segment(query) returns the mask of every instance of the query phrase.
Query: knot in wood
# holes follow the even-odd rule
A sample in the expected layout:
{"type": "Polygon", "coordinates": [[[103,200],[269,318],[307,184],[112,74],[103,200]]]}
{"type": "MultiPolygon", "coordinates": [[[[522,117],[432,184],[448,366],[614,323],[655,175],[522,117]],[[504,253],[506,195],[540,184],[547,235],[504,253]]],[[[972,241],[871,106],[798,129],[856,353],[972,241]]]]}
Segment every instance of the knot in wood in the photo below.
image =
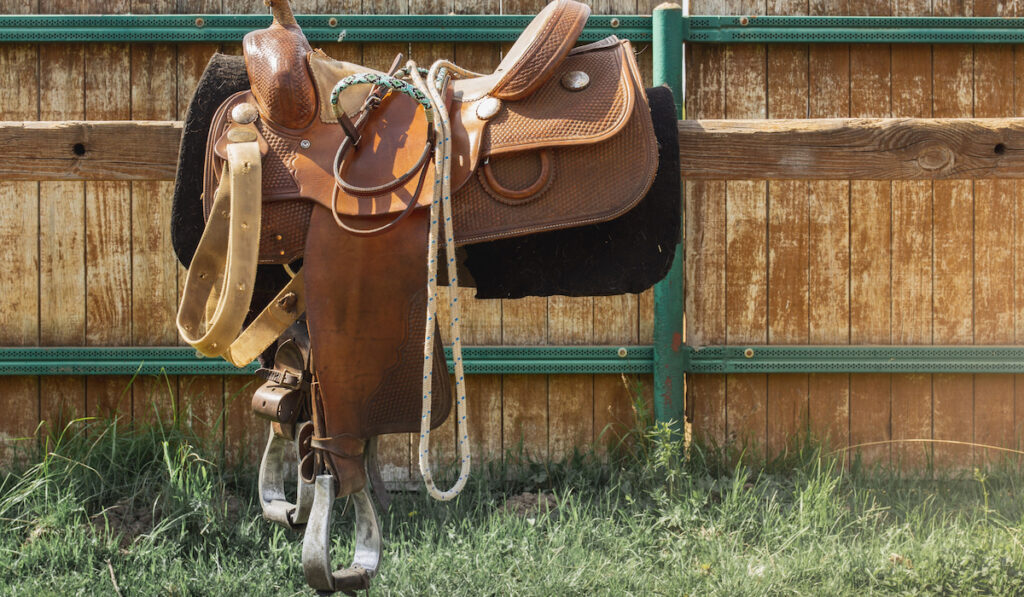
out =
{"type": "Polygon", "coordinates": [[[955,157],[954,153],[947,147],[939,145],[932,145],[924,148],[919,154],[916,160],[919,167],[927,171],[933,171],[945,169],[952,167],[955,157]]]}

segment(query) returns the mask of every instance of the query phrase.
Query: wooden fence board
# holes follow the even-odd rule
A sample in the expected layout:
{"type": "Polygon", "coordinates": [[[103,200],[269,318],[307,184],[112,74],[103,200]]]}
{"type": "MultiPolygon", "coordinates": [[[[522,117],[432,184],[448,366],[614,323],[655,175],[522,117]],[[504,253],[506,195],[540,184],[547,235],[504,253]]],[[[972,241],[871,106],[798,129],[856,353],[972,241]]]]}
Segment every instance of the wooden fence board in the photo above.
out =
{"type": "MultiPolygon", "coordinates": [[[[773,181],[768,183],[766,202],[768,234],[767,247],[767,340],[773,344],[806,344],[809,339],[809,222],[808,187],[805,181],[773,181]]],[[[780,45],[767,48],[767,117],[772,118],[805,118],[809,110],[809,58],[807,46],[780,45]]],[[[766,421],[766,450],[773,454],[783,453],[795,438],[806,436],[808,427],[808,374],[772,374],[767,380],[766,421]]],[[[799,14],[803,12],[796,3],[770,3],[769,13],[786,14],[799,14]]]]}
{"type": "MultiPolygon", "coordinates": [[[[0,210],[0,238],[8,239],[16,249],[0,252],[0,287],[5,290],[0,297],[0,344],[21,346],[38,344],[39,338],[39,184],[35,182],[10,182],[5,180],[0,183],[0,205],[16,207],[0,210]]],[[[38,117],[38,46],[18,43],[0,47],[0,105],[6,117],[16,119],[33,119],[38,117]]],[[[39,420],[39,378],[32,376],[19,376],[6,379],[3,393],[0,397],[0,406],[5,414],[0,420],[0,461],[9,461],[18,445],[14,438],[31,437],[39,420]]],[[[28,12],[35,8],[28,3],[6,2],[3,7],[11,12],[28,12]]]]}
{"type": "MultiPolygon", "coordinates": [[[[895,344],[929,344],[932,340],[932,187],[930,181],[892,181],[891,241],[892,261],[892,313],[891,338],[895,344]]],[[[932,54],[930,45],[898,49],[900,59],[892,61],[892,116],[925,118],[931,116],[932,76],[932,54]]],[[[891,382],[891,432],[894,440],[932,439],[932,375],[910,374],[895,374],[891,382]]],[[[898,467],[920,468],[931,461],[932,448],[930,444],[909,442],[894,444],[892,450],[893,464],[898,467]]],[[[914,2],[901,6],[899,14],[910,15],[929,14],[928,2],[914,2]]]]}
{"type": "MultiPolygon", "coordinates": [[[[846,181],[809,181],[808,200],[809,205],[808,274],[809,293],[808,304],[808,340],[817,344],[829,342],[844,344],[849,342],[849,235],[850,183],[846,181]]],[[[812,45],[809,50],[809,89],[808,116],[812,118],[831,118],[849,116],[850,100],[850,50],[848,45],[812,45]]],[[[811,374],[808,379],[808,420],[810,434],[832,448],[844,448],[849,446],[849,374],[811,374]]],[[[837,15],[845,8],[836,3],[810,3],[810,12],[817,15],[837,15]]]]}
{"type": "MultiPolygon", "coordinates": [[[[1006,215],[1013,212],[1011,207],[1014,195],[1014,182],[980,180],[975,182],[974,249],[975,344],[1013,342],[1013,254],[1014,221],[1006,215]]],[[[975,376],[974,419],[974,439],[975,443],[1002,446],[1013,445],[1013,406],[1014,398],[1013,375],[980,374],[975,376]]],[[[1005,84],[1006,74],[1013,70],[1013,48],[1009,46],[976,46],[974,54],[975,89],[975,116],[1007,115],[1013,113],[1013,88],[1005,84]]],[[[975,15],[995,16],[1002,11],[992,3],[977,2],[975,6],[975,15]]],[[[982,463],[1003,455],[985,450],[975,450],[976,462],[982,463]]]]}
{"type": "MultiPolygon", "coordinates": [[[[696,346],[724,343],[726,339],[726,228],[727,224],[726,183],[722,181],[698,181],[684,177],[685,237],[686,248],[684,313],[687,343],[696,346]]],[[[685,104],[686,118],[725,118],[725,47],[689,44],[686,48],[687,74],[685,104]]],[[[689,376],[686,380],[686,409],[692,424],[694,439],[708,444],[722,446],[726,443],[727,401],[725,376],[689,376]]],[[[706,13],[724,9],[720,4],[702,1],[691,5],[692,10],[706,13]]]]}
{"type": "MultiPolygon", "coordinates": [[[[131,311],[123,306],[131,304],[131,183],[114,181],[90,181],[85,184],[86,194],[85,200],[86,344],[101,346],[127,346],[131,339],[131,311]]],[[[85,117],[91,120],[128,120],[130,116],[130,64],[127,44],[102,44],[86,46],[85,55],[85,117]]],[[[121,376],[91,376],[86,378],[87,413],[92,416],[121,419],[125,423],[131,420],[131,392],[126,390],[127,381],[121,376]]]]}
{"type": "MultiPolygon", "coordinates": [[[[887,344],[891,341],[890,306],[890,242],[891,185],[887,182],[857,182],[851,184],[850,244],[851,280],[851,344],[872,343],[887,344]]],[[[851,46],[851,116],[890,116],[890,51],[889,47],[851,46]]],[[[891,439],[890,375],[850,376],[850,445],[891,439]]],[[[888,464],[890,451],[888,444],[859,450],[865,462],[888,464]]]]}
{"type": "MultiPolygon", "coordinates": [[[[767,343],[767,224],[766,183],[759,181],[728,181],[726,185],[726,339],[728,343],[767,343]]],[[[729,46],[726,50],[725,100],[726,118],[764,118],[766,114],[766,49],[764,45],[729,46]]],[[[766,440],[767,376],[761,373],[747,376],[729,376],[726,381],[728,437],[757,450],[763,450],[766,440]],[[737,401],[729,399],[735,395],[743,398],[737,401]]],[[[727,10],[732,13],[763,13],[763,3],[737,2],[729,5],[727,10]]]]}
{"type": "MultiPolygon", "coordinates": [[[[973,246],[973,226],[965,225],[973,220],[973,183],[969,181],[935,181],[933,189],[933,341],[969,345],[973,338],[973,294],[971,286],[974,265],[972,251],[965,248],[973,246]]],[[[972,116],[973,107],[973,48],[969,46],[934,46],[932,60],[933,86],[932,115],[940,118],[972,116]]],[[[933,436],[936,440],[971,442],[973,438],[973,377],[969,375],[933,375],[933,436]]],[[[968,445],[940,444],[933,446],[934,461],[937,468],[948,470],[969,468],[973,463],[973,449],[968,445]]],[[[967,16],[967,10],[961,6],[936,3],[934,10],[939,16],[967,16]]]]}
{"type": "MultiPolygon", "coordinates": [[[[83,182],[42,182],[39,188],[39,234],[38,238],[40,269],[39,296],[45,300],[45,307],[40,309],[40,343],[44,345],[83,345],[85,338],[85,191],[83,182]]],[[[84,119],[84,64],[85,46],[81,44],[51,45],[39,45],[39,64],[47,64],[40,71],[39,87],[40,101],[39,117],[47,120],[84,119]]],[[[40,415],[52,431],[60,431],[70,420],[86,415],[85,380],[81,377],[41,378],[40,385],[40,415]]],[[[75,8],[55,6],[55,10],[75,8]]]]}

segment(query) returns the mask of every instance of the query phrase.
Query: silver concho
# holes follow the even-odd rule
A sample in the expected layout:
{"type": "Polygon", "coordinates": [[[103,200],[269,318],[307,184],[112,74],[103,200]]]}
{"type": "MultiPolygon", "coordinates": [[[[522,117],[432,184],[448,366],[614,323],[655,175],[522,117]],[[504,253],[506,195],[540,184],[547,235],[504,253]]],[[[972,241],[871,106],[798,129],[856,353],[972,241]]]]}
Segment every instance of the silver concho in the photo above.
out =
{"type": "Polygon", "coordinates": [[[584,71],[571,71],[564,74],[561,79],[561,85],[566,89],[570,91],[580,91],[585,89],[589,86],[590,78],[584,71]]]}
{"type": "Polygon", "coordinates": [[[502,107],[502,103],[500,99],[492,97],[487,97],[478,103],[476,110],[476,115],[481,120],[489,120],[498,114],[502,107]]]}
{"type": "Polygon", "coordinates": [[[258,113],[256,107],[249,103],[243,102],[233,107],[231,113],[231,119],[235,122],[241,124],[247,124],[256,120],[258,113]]]}

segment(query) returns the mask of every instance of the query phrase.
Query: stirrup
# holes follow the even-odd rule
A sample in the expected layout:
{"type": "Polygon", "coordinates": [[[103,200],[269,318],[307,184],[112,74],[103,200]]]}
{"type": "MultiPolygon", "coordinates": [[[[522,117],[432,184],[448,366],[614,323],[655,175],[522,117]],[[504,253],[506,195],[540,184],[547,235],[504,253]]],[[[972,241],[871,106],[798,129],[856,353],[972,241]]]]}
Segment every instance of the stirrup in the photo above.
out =
{"type": "Polygon", "coordinates": [[[292,530],[302,528],[308,520],[314,499],[314,484],[305,482],[298,473],[298,464],[299,444],[304,436],[312,434],[312,422],[306,421],[298,426],[294,439],[288,440],[276,434],[271,423],[269,439],[260,466],[258,480],[258,493],[264,519],[292,530]],[[286,500],[285,485],[289,478],[297,479],[297,493],[295,504],[286,500]]]}
{"type": "Polygon", "coordinates": [[[370,581],[376,573],[381,560],[382,546],[380,523],[367,487],[349,496],[354,504],[355,524],[355,544],[352,564],[347,568],[334,570],[331,562],[330,543],[330,531],[333,507],[336,497],[336,485],[332,474],[323,474],[316,477],[313,503],[304,535],[302,555],[303,568],[306,581],[311,587],[322,593],[343,592],[348,595],[355,595],[355,591],[369,589],[370,581]]]}

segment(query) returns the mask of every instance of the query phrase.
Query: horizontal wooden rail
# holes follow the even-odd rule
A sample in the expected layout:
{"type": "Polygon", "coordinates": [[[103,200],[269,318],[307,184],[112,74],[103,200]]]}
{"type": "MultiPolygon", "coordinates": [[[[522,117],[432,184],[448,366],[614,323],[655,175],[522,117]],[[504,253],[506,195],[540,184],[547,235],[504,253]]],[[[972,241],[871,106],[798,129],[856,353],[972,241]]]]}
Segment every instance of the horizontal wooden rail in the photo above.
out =
{"type": "MultiPolygon", "coordinates": [[[[802,179],[807,180],[847,179],[878,180],[1024,178],[1024,119],[795,119],[791,120],[699,120],[679,122],[681,173],[688,180],[802,179]]],[[[182,126],[177,121],[63,121],[59,122],[0,122],[0,180],[169,180],[173,178],[182,126]]]]}
{"type": "Polygon", "coordinates": [[[997,119],[814,119],[792,120],[700,120],[679,122],[682,175],[688,179],[722,179],[891,180],[1022,178],[1024,174],[1024,119],[997,119]]]}
{"type": "Polygon", "coordinates": [[[0,122],[0,180],[66,181],[75,180],[173,180],[183,123],[174,121],[27,121],[23,122],[0,122]]]}

